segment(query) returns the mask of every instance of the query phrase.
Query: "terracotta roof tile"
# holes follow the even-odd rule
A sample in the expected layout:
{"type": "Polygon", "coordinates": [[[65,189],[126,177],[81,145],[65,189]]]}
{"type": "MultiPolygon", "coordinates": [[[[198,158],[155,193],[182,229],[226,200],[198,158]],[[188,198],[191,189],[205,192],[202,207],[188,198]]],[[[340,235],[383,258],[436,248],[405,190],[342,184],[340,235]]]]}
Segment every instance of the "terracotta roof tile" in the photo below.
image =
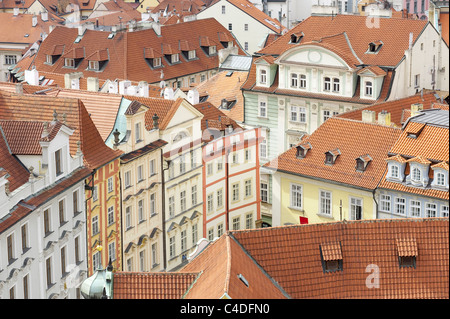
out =
{"type": "Polygon", "coordinates": [[[0,120],[0,126],[4,134],[12,154],[17,155],[38,155],[42,154],[42,150],[39,143],[43,129],[43,123],[34,121],[6,121],[0,120]]]}

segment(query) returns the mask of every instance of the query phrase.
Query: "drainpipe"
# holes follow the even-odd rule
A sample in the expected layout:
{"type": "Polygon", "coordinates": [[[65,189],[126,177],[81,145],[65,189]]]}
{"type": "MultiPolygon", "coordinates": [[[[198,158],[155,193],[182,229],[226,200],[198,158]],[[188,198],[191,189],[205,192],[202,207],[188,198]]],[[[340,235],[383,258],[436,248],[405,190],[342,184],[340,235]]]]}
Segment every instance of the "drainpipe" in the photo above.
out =
{"type": "MultiPolygon", "coordinates": [[[[87,186],[92,188],[91,189],[91,195],[89,198],[85,198],[85,215],[86,225],[85,230],[86,234],[85,238],[86,240],[85,244],[86,248],[86,262],[88,278],[91,274],[89,272],[89,246],[88,242],[89,242],[88,238],[89,240],[88,226],[87,228],[88,222],[88,216],[87,218],[88,212],[88,202],[93,196],[94,182],[94,178],[96,171],[96,169],[94,169],[91,174],[91,176],[92,186],[88,186],[90,182],[88,182],[87,186]]],[[[83,190],[85,193],[86,187],[86,183],[85,185],[85,189],[83,190]]]]}
{"type": "Polygon", "coordinates": [[[160,151],[161,163],[161,179],[162,191],[161,189],[162,197],[162,221],[163,241],[163,268],[165,271],[167,266],[166,241],[166,231],[165,210],[165,182],[164,173],[165,169],[163,167],[164,160],[163,157],[163,151],[161,147],[160,151]]]}

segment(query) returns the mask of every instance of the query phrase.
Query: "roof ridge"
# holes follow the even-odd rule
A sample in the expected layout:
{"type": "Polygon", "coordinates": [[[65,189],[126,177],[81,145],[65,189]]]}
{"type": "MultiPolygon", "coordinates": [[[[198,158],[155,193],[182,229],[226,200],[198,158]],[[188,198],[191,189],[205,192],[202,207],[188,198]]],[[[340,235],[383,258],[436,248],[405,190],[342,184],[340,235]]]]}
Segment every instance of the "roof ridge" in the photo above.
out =
{"type": "Polygon", "coordinates": [[[227,293],[228,295],[229,290],[229,286],[231,270],[231,254],[230,239],[227,232],[225,238],[226,240],[227,256],[226,275],[225,280],[224,293],[227,293]]]}

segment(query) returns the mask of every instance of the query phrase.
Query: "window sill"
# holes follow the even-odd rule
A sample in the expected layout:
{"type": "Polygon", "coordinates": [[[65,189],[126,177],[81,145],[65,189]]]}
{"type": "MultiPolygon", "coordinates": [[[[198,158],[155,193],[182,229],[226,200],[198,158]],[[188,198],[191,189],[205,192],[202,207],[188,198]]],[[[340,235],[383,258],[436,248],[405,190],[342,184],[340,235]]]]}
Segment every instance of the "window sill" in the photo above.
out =
{"type": "Polygon", "coordinates": [[[334,218],[331,213],[329,216],[328,214],[321,213],[317,213],[317,216],[329,219],[334,220],[334,218]]]}
{"type": "Polygon", "coordinates": [[[304,213],[304,209],[300,207],[298,207],[288,206],[289,209],[304,213]]]}

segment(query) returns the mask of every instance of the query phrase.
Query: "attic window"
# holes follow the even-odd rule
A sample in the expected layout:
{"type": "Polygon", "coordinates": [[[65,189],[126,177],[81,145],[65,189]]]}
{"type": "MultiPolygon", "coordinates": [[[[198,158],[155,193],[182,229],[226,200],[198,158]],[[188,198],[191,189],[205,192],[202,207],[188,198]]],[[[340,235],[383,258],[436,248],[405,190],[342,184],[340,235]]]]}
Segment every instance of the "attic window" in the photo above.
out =
{"type": "Polygon", "coordinates": [[[369,47],[367,53],[378,53],[381,48],[383,44],[381,41],[376,41],[369,43],[369,47]]]}
{"type": "Polygon", "coordinates": [[[228,110],[232,108],[236,103],[236,99],[235,98],[233,99],[222,99],[220,107],[220,109],[223,109],[228,110]]]}
{"type": "Polygon", "coordinates": [[[209,49],[209,55],[212,55],[216,54],[216,46],[210,46],[209,49]]]}
{"type": "Polygon", "coordinates": [[[412,238],[402,238],[396,240],[398,254],[399,268],[416,268],[416,257],[418,256],[418,252],[416,240],[412,238]]]}
{"type": "Polygon", "coordinates": [[[322,265],[324,273],[330,272],[343,271],[343,262],[342,251],[340,242],[329,242],[331,243],[326,243],[319,246],[322,265]]]}

